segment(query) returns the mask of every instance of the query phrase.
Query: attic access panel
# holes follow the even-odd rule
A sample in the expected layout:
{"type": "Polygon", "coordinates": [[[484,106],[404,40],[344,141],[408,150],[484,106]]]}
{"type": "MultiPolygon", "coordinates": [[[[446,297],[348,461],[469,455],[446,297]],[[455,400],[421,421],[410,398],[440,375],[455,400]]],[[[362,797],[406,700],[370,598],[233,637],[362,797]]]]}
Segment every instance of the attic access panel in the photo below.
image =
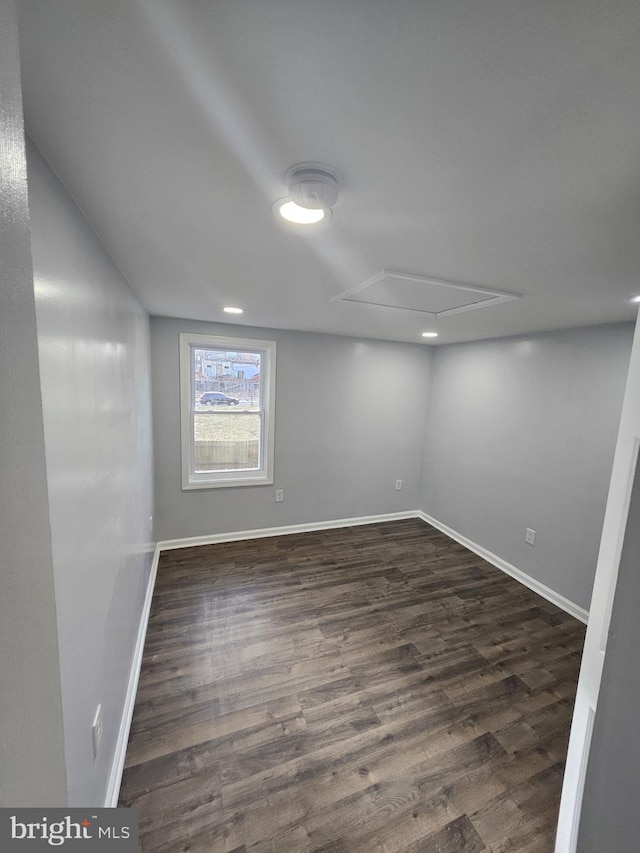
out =
{"type": "Polygon", "coordinates": [[[419,275],[408,274],[392,270],[384,270],[362,284],[334,297],[330,301],[343,301],[360,304],[366,307],[382,308],[400,311],[410,311],[424,313],[439,317],[497,304],[519,298],[519,295],[500,291],[491,290],[467,284],[434,279],[419,275]]]}

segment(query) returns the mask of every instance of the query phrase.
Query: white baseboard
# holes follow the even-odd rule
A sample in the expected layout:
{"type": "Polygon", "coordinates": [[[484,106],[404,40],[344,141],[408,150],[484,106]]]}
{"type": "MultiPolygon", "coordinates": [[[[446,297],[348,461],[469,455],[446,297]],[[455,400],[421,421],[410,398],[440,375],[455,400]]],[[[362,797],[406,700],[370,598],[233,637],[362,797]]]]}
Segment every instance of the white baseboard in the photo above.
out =
{"type": "Polygon", "coordinates": [[[124,767],[129,734],[132,720],[142,662],[143,652],[159,560],[160,548],[156,545],[153,557],[146,593],[131,664],[127,689],[121,721],[104,804],[106,808],[116,808],[118,801],[124,767]]]}
{"type": "Polygon", "coordinates": [[[434,518],[419,510],[408,511],[361,517],[338,519],[285,526],[245,530],[202,536],[160,541],[157,545],[157,552],[202,545],[245,540],[300,533],[344,527],[356,526],[410,518],[418,518],[431,525],[496,567],[585,624],[588,620],[588,611],[579,606],[544,584],[531,577],[521,570],[434,518]]]}
{"type": "Polygon", "coordinates": [[[212,544],[310,532],[321,530],[364,525],[404,519],[421,517],[416,510],[361,517],[338,519],[277,527],[254,529],[202,536],[170,540],[160,541],[157,546],[160,551],[212,544]]]}
{"type": "Polygon", "coordinates": [[[589,612],[581,607],[491,552],[466,537],[423,512],[418,510],[415,515],[423,520],[496,567],[582,622],[587,624],[589,612]]]}

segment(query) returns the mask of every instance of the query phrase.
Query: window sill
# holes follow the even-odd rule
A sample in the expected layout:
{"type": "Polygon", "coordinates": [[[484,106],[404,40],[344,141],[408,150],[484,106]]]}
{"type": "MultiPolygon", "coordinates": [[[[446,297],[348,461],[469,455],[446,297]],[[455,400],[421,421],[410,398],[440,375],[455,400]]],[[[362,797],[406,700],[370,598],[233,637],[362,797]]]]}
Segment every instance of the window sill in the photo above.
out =
{"type": "Polygon", "coordinates": [[[230,487],[273,485],[274,480],[273,477],[266,474],[261,475],[253,474],[247,477],[237,476],[225,478],[194,480],[182,483],[182,491],[194,490],[211,489],[230,487]]]}

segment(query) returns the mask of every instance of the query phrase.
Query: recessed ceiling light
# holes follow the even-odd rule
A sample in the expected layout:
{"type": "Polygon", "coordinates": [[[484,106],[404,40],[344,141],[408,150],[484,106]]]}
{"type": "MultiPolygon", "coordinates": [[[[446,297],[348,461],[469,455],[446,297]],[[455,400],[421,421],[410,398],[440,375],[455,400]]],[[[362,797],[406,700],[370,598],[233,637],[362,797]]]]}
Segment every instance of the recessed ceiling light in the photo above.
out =
{"type": "Polygon", "coordinates": [[[422,333],[422,337],[429,338],[434,338],[438,336],[438,332],[429,331],[431,332],[424,332],[422,333]]]}
{"type": "Polygon", "coordinates": [[[238,307],[229,306],[225,307],[224,307],[223,311],[226,313],[231,314],[241,314],[243,313],[243,309],[238,307]]]}
{"type": "Polygon", "coordinates": [[[640,295],[637,295],[630,298],[629,301],[633,303],[640,303],[640,295]]]}
{"type": "Polygon", "coordinates": [[[289,198],[285,198],[275,202],[274,209],[284,219],[295,224],[307,225],[319,223],[324,218],[326,213],[324,209],[311,209],[302,207],[298,205],[289,198]]]}

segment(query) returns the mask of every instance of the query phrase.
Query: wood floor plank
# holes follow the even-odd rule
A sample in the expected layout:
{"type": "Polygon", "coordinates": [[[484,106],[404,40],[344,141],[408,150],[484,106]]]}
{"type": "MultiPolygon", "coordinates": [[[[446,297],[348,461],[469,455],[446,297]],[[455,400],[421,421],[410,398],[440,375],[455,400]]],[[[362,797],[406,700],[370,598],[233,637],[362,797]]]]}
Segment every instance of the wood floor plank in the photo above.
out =
{"type": "Polygon", "coordinates": [[[428,850],[436,851],[440,853],[481,853],[487,849],[484,843],[465,814],[449,823],[439,831],[404,848],[404,853],[423,853],[428,850]]]}
{"type": "Polygon", "coordinates": [[[161,555],[119,803],[139,808],[142,853],[507,853],[551,853],[584,630],[582,624],[418,519],[174,550],[161,555]]]}

